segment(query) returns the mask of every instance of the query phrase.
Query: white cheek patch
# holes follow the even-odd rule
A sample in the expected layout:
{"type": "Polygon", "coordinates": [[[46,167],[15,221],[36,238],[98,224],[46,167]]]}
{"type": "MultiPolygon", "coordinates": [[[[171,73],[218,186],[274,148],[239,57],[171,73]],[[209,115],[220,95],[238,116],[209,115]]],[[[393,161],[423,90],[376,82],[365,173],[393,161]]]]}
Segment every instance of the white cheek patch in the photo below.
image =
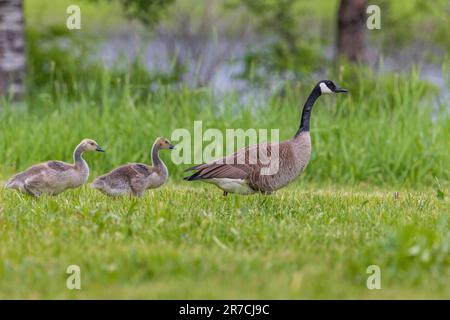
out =
{"type": "Polygon", "coordinates": [[[329,88],[325,83],[321,82],[320,85],[320,89],[322,94],[330,94],[334,92],[330,89],[329,88]]]}

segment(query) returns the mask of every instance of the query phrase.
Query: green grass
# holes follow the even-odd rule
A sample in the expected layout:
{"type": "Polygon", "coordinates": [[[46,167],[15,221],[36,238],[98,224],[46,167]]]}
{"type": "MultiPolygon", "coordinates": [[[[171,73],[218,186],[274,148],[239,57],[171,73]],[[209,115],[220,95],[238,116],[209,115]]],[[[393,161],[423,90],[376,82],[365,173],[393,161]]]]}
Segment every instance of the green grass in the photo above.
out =
{"type": "MultiPolygon", "coordinates": [[[[0,298],[450,298],[450,262],[448,140],[450,125],[446,112],[432,109],[433,88],[418,80],[417,74],[379,76],[360,69],[358,74],[346,69],[334,76],[340,85],[350,88],[350,96],[321,97],[314,111],[312,124],[313,158],[304,175],[295,183],[272,196],[232,197],[223,198],[220,190],[190,184],[181,180],[186,165],[174,166],[168,152],[162,155],[170,170],[170,184],[150,192],[142,199],[111,199],[85,187],[56,196],[33,199],[10,190],[0,189],[0,298]],[[73,264],[81,266],[82,291],[71,291],[65,288],[66,267],[73,264]],[[383,290],[373,291],[366,288],[366,268],[373,264],[381,266],[383,290]]],[[[146,89],[115,78],[106,72],[96,81],[81,83],[73,95],[68,95],[62,82],[52,94],[43,92],[20,103],[5,102],[0,117],[0,181],[34,163],[50,159],[70,161],[73,148],[84,137],[95,138],[108,152],[104,154],[86,154],[92,179],[117,165],[131,161],[148,161],[150,147],[156,135],[170,137],[176,127],[192,130],[193,120],[203,120],[205,128],[280,128],[281,138],[287,138],[296,130],[299,106],[311,84],[303,84],[283,97],[275,96],[259,107],[251,102],[242,105],[232,94],[219,98],[206,89],[163,89],[143,95],[146,89]]]]}
{"type": "Polygon", "coordinates": [[[108,2],[106,1],[74,0],[60,0],[56,1],[48,0],[24,0],[25,20],[28,27],[33,30],[57,26],[62,27],[66,27],[66,21],[69,15],[66,11],[70,5],[78,5],[81,11],[81,30],[73,32],[85,34],[85,31],[92,32],[101,32],[107,34],[114,31],[119,31],[125,24],[128,28],[132,27],[125,18],[121,16],[121,6],[115,1],[108,2]]]}
{"type": "MultiPolygon", "coordinates": [[[[446,103],[436,104],[436,88],[420,80],[416,69],[400,74],[377,74],[365,68],[344,65],[338,70],[329,70],[328,76],[351,92],[347,95],[321,97],[314,108],[312,126],[313,157],[304,175],[290,186],[271,196],[222,197],[220,190],[182,181],[184,165],[174,166],[167,151],[162,156],[170,170],[170,183],[138,200],[108,198],[86,186],[57,196],[33,199],[10,190],[0,189],[0,298],[450,298],[450,260],[449,204],[450,122],[446,103]],[[80,265],[82,274],[82,291],[69,291],[65,286],[67,266],[80,265]],[[367,267],[376,264],[382,268],[382,290],[373,291],[366,289],[367,267]]],[[[207,88],[194,89],[157,86],[155,91],[149,89],[149,76],[136,66],[126,72],[107,71],[100,67],[88,68],[74,64],[62,71],[58,67],[37,87],[30,78],[30,95],[22,102],[0,101],[0,182],[35,163],[51,159],[70,161],[73,149],[83,137],[94,138],[108,151],[104,154],[86,154],[93,178],[121,164],[133,161],[148,162],[151,144],[158,135],[170,138],[174,129],[185,128],[191,131],[194,120],[203,120],[204,129],[251,128],[279,129],[282,140],[291,137],[297,128],[301,105],[317,79],[308,78],[299,83],[290,83],[283,94],[273,92],[262,104],[252,101],[242,102],[235,93],[217,97],[207,88]]]]}
{"type": "MultiPolygon", "coordinates": [[[[281,139],[289,139],[297,131],[301,105],[316,81],[305,81],[282,96],[275,95],[263,104],[239,102],[237,95],[216,96],[207,89],[187,89],[174,90],[161,87],[152,93],[147,86],[132,83],[126,78],[116,78],[106,72],[82,83],[74,82],[74,95],[68,95],[65,82],[57,82],[51,95],[42,89],[22,105],[6,103],[0,115],[0,146],[3,151],[0,155],[0,177],[6,177],[37,162],[52,159],[71,161],[73,149],[84,137],[93,138],[107,150],[106,155],[86,154],[93,176],[101,174],[121,164],[132,161],[148,162],[150,148],[156,136],[164,136],[170,139],[175,128],[184,128],[192,132],[194,120],[202,120],[204,129],[216,128],[224,132],[229,128],[279,129],[281,139]]],[[[380,186],[433,187],[436,178],[446,187],[450,179],[448,167],[450,160],[450,120],[446,105],[433,107],[435,89],[418,79],[418,73],[414,71],[401,75],[376,75],[362,68],[352,69],[343,67],[338,73],[330,73],[330,77],[351,91],[346,95],[320,97],[313,112],[311,129],[313,152],[308,174],[303,178],[304,182],[342,184],[366,183],[380,186]]],[[[179,181],[183,170],[191,164],[177,166],[171,163],[169,153],[164,155],[173,178],[179,181]]]]}
{"type": "Polygon", "coordinates": [[[262,196],[245,197],[233,196],[224,198],[216,188],[192,187],[186,183],[172,183],[137,200],[113,200],[85,187],[56,196],[31,199],[10,190],[0,190],[0,298],[283,298],[450,298],[450,262],[449,199],[439,200],[434,190],[413,191],[364,188],[321,187],[311,186],[303,189],[293,186],[268,197],[262,196]],[[80,265],[82,289],[74,292],[66,289],[66,268],[73,264],[80,265]],[[366,267],[379,264],[382,275],[382,290],[366,289],[366,267]]]}
{"type": "MultiPolygon", "coordinates": [[[[110,199],[86,186],[52,197],[32,198],[0,187],[0,298],[385,298],[450,298],[450,170],[450,120],[447,103],[437,99],[438,89],[420,80],[420,70],[415,69],[399,74],[373,72],[363,67],[343,65],[338,69],[328,69],[326,75],[351,92],[347,95],[320,98],[312,114],[312,159],[304,175],[293,184],[271,196],[230,196],[225,199],[215,187],[184,182],[182,171],[191,164],[174,166],[167,151],[161,154],[170,171],[170,183],[157,190],[149,191],[143,199],[110,199]],[[81,266],[82,291],[71,291],[66,288],[67,267],[74,264],[81,266]],[[367,290],[368,265],[379,265],[382,273],[382,290],[367,290]]],[[[20,103],[0,98],[0,182],[35,163],[51,159],[71,161],[73,148],[85,137],[94,138],[108,151],[104,154],[85,154],[91,170],[90,180],[119,165],[131,161],[148,162],[151,144],[158,135],[170,138],[174,128],[185,128],[191,131],[194,120],[203,120],[204,129],[251,128],[279,129],[282,140],[291,137],[297,128],[301,105],[317,80],[316,75],[306,76],[298,83],[287,83],[285,92],[269,92],[263,104],[253,101],[242,102],[236,93],[218,97],[206,88],[192,89],[161,85],[171,81],[169,76],[148,74],[138,62],[125,69],[107,70],[94,59],[96,46],[91,42],[108,32],[123,31],[125,20],[120,15],[120,7],[104,2],[31,0],[25,2],[28,30],[28,97],[20,103]],[[82,11],[82,32],[64,31],[67,4],[80,4],[82,11]],[[71,45],[64,49],[54,44],[64,37],[71,45]]],[[[432,42],[447,44],[442,21],[445,11],[428,6],[419,12],[409,0],[403,0],[382,13],[383,30],[394,33],[386,37],[386,42],[409,41],[411,21],[420,30],[424,24],[432,42]],[[410,22],[393,26],[392,20],[410,22]]],[[[313,5],[301,2],[304,23],[319,16],[321,25],[333,27],[335,3],[321,2],[313,5]]],[[[191,1],[181,0],[169,12],[191,10],[191,1]]],[[[233,29],[249,22],[244,13],[233,29]]],[[[449,67],[447,56],[442,65],[444,76],[449,67]]],[[[201,11],[197,5],[194,15],[200,19],[201,11]]],[[[171,26],[170,16],[162,25],[171,26]]]]}

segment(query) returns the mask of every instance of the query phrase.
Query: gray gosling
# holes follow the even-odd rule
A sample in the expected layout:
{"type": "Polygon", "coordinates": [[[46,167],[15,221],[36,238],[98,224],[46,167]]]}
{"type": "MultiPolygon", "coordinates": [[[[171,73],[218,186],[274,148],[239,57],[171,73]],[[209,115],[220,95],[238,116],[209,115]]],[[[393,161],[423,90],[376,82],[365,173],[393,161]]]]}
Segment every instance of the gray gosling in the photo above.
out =
{"type": "Polygon", "coordinates": [[[174,146],[165,138],[160,137],[155,140],[151,150],[151,158],[154,166],[138,163],[133,163],[121,166],[115,169],[110,172],[95,179],[91,185],[92,188],[96,189],[109,196],[123,196],[125,195],[141,197],[147,189],[151,189],[160,187],[167,181],[168,175],[168,170],[164,163],[159,156],[159,151],[165,149],[174,149],[174,146]]]}
{"type": "Polygon", "coordinates": [[[194,181],[198,180],[213,184],[223,190],[225,196],[229,193],[233,193],[247,195],[256,193],[269,194],[285,186],[294,180],[303,172],[309,161],[311,153],[310,126],[310,118],[312,109],[315,102],[321,94],[334,94],[348,91],[339,87],[329,80],[323,80],[316,84],[304,105],[299,128],[293,138],[277,143],[263,143],[247,147],[239,150],[235,153],[215,161],[190,168],[185,171],[196,171],[191,176],[183,178],[188,181],[194,181]]]}
{"type": "Polygon", "coordinates": [[[89,176],[89,168],[82,156],[84,152],[91,151],[105,152],[94,140],[88,139],[83,139],[73,152],[74,164],[71,164],[59,161],[50,161],[32,166],[26,170],[11,177],[4,187],[14,189],[26,194],[37,197],[43,194],[56,195],[68,189],[77,188],[86,182],[89,176]]]}

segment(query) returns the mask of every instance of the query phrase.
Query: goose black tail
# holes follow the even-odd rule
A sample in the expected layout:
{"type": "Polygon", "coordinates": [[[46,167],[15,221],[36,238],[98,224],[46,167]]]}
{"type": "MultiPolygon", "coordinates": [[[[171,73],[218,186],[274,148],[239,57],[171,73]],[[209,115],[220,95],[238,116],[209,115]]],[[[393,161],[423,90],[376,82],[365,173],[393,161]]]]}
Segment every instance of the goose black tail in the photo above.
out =
{"type": "Polygon", "coordinates": [[[192,175],[187,177],[182,178],[185,180],[188,181],[193,181],[201,179],[200,174],[201,173],[197,172],[192,175]]]}

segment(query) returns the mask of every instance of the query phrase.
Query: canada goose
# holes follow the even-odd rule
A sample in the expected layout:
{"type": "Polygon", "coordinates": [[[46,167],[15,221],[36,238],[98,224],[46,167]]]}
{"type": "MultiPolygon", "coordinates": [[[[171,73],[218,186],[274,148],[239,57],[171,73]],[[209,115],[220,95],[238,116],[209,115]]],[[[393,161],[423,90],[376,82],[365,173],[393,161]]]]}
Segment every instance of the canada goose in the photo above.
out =
{"type": "Polygon", "coordinates": [[[89,174],[89,169],[87,164],[81,155],[87,151],[92,151],[105,152],[94,140],[88,139],[83,139],[73,152],[74,164],[71,164],[59,161],[50,161],[35,165],[24,171],[15,175],[6,183],[5,187],[15,189],[27,194],[34,196],[39,196],[43,194],[55,195],[61,193],[67,189],[79,187],[87,181],[89,174]]]}
{"type": "Polygon", "coordinates": [[[309,161],[311,151],[310,130],[310,119],[312,107],[319,96],[325,94],[347,92],[347,90],[339,87],[329,80],[323,80],[316,84],[304,105],[301,117],[300,126],[294,137],[289,140],[277,143],[263,143],[241,149],[233,154],[206,164],[195,166],[185,171],[196,171],[191,176],[183,178],[188,181],[201,180],[215,185],[224,191],[225,196],[229,193],[234,193],[247,195],[259,192],[267,195],[285,186],[298,177],[304,170],[309,161]],[[275,169],[273,172],[267,169],[275,169]]]}
{"type": "Polygon", "coordinates": [[[133,163],[121,166],[104,175],[97,178],[91,185],[91,187],[100,191],[109,196],[133,195],[138,197],[142,196],[147,189],[157,188],[164,184],[168,177],[168,172],[167,168],[159,156],[159,150],[166,149],[174,149],[174,146],[165,138],[160,137],[155,140],[151,150],[151,155],[153,166],[137,163],[133,163]]]}

